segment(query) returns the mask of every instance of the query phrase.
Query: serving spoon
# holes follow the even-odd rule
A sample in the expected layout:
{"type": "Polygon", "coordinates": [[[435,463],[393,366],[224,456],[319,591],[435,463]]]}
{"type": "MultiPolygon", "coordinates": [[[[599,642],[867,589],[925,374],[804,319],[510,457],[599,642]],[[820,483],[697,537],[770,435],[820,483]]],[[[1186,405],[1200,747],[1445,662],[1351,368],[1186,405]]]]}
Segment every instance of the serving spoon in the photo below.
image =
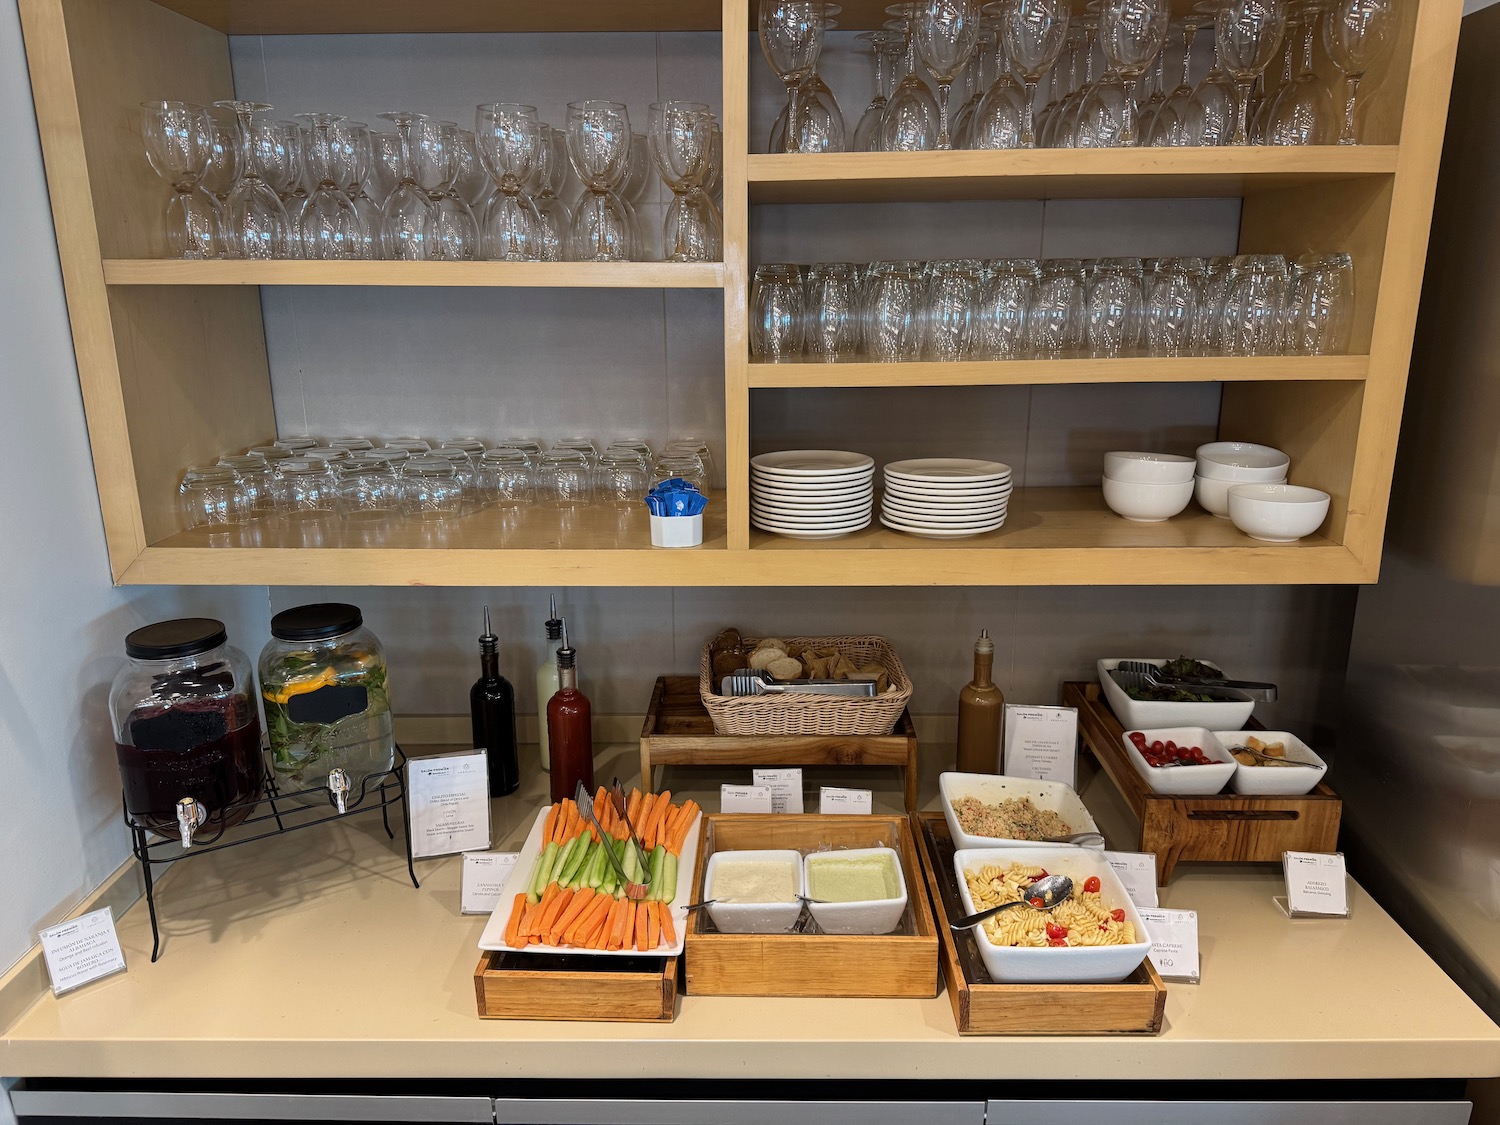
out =
{"type": "Polygon", "coordinates": [[[1023,893],[1023,899],[1001,904],[955,920],[950,923],[950,928],[955,931],[971,929],[1004,910],[1023,905],[1050,912],[1070,898],[1073,892],[1073,881],[1066,875],[1047,875],[1032,883],[1023,893]]]}

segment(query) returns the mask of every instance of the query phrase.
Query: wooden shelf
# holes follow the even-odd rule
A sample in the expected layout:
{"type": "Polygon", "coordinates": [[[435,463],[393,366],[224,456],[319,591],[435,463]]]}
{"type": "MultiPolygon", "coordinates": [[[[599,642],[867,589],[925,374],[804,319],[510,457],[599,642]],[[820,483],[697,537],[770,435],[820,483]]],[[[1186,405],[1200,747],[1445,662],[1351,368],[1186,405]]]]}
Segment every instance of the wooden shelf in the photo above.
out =
{"type": "Polygon", "coordinates": [[[758,388],[962,387],[973,386],[1127,383],[1275,381],[1362,381],[1368,371],[1368,356],[1323,356],[1315,357],[1210,357],[1031,360],[891,363],[867,362],[831,363],[749,363],[748,386],[758,388]]]}
{"type": "Polygon", "coordinates": [[[804,203],[918,201],[930,200],[1244,196],[1319,183],[1393,174],[1397,158],[1396,146],[1100,149],[1057,149],[904,153],[752,154],[747,158],[750,203],[804,203]]]}
{"type": "Polygon", "coordinates": [[[628,262],[614,263],[574,262],[458,262],[251,260],[188,261],[173,259],[108,259],[103,262],[105,282],[111,285],[153,286],[204,285],[243,286],[266,285],[478,287],[710,289],[723,287],[723,263],[628,262]]]}
{"type": "Polygon", "coordinates": [[[721,5],[715,0],[586,0],[508,0],[431,0],[418,6],[403,0],[154,0],[160,5],[229,35],[318,34],[385,34],[584,31],[609,32],[638,31],[712,31],[721,27],[721,5]]]}

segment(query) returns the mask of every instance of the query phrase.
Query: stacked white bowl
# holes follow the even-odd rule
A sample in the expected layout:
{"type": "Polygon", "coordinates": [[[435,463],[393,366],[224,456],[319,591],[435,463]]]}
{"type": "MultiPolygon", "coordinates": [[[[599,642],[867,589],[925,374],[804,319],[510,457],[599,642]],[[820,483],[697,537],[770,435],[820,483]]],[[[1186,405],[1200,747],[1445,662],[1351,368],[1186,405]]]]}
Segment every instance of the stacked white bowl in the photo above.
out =
{"type": "Polygon", "coordinates": [[[838,537],[865,528],[871,521],[874,496],[874,459],[864,454],[834,450],[791,450],[758,455],[750,460],[751,521],[757,528],[790,538],[825,539],[838,537]]]}
{"type": "Polygon", "coordinates": [[[1216,441],[1197,448],[1195,492],[1197,503],[1218,518],[1230,518],[1229,489],[1240,484],[1280,484],[1286,482],[1290,460],[1287,454],[1268,446],[1236,441],[1216,441]]]}
{"type": "Polygon", "coordinates": [[[1103,488],[1104,498],[1110,509],[1128,520],[1139,522],[1160,522],[1180,513],[1194,496],[1194,458],[1155,452],[1113,451],[1105,454],[1103,488]]]}

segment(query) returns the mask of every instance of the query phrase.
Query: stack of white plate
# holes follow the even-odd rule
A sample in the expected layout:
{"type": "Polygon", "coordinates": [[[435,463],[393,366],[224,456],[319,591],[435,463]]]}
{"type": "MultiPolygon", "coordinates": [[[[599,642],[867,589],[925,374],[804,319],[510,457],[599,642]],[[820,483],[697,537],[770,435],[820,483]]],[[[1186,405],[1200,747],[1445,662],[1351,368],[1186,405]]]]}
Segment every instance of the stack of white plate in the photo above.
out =
{"type": "Polygon", "coordinates": [[[759,455],[751,459],[751,521],[758,529],[793,538],[822,539],[838,537],[864,528],[870,523],[873,507],[874,458],[859,453],[833,450],[790,450],[759,455]]]}
{"type": "Polygon", "coordinates": [[[885,526],[917,536],[937,539],[960,538],[998,530],[1005,521],[1012,484],[1011,467],[998,462],[956,458],[921,458],[890,463],[884,467],[885,488],[880,519],[885,526]]]}

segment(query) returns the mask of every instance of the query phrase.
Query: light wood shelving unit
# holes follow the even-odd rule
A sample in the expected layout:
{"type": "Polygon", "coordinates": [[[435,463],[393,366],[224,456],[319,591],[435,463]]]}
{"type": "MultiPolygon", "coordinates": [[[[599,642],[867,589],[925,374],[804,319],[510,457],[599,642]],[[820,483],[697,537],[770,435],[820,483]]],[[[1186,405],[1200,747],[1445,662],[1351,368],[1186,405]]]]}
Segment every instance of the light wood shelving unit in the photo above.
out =
{"type": "MultiPolygon", "coordinates": [[[[1406,0],[1398,43],[1368,84],[1381,90],[1359,147],[790,155],[749,152],[750,66],[759,65],[748,0],[570,0],[564,3],[435,0],[420,6],[384,0],[19,0],[113,576],[120,583],[751,585],[953,585],[1367,582],[1377,575],[1460,16],[1454,0],[1406,0]],[[535,32],[719,31],[722,45],[725,251],[722,264],[185,262],[166,260],[154,225],[161,188],[141,157],[130,115],[139,101],[164,95],[206,103],[233,95],[228,35],[535,32]],[[590,511],[570,521],[538,511],[509,523],[484,512],[438,534],[404,526],[373,540],[339,532],[313,543],[272,525],[214,537],[181,531],[174,490],[180,466],[270,438],[275,428],[258,286],[360,286],[723,289],[726,492],[715,502],[702,549],[652,551],[643,519],[590,511]],[[1206,196],[1241,197],[1241,252],[1350,251],[1357,266],[1353,354],[1333,357],[1144,359],[892,364],[751,364],[748,346],[751,205],[1206,196]],[[1271,442],[1292,454],[1296,480],[1331,492],[1334,508],[1320,534],[1289,547],[1260,544],[1195,509],[1162,525],[1134,525],[1107,512],[1096,488],[1019,489],[1001,531],[967,540],[929,542],[874,527],[837,541],[799,542],[762,534],[748,525],[751,393],[803,389],[1219,382],[1222,388],[1219,436],[1271,442]]],[[[840,19],[845,28],[878,26],[883,5],[854,0],[840,19]]]]}

